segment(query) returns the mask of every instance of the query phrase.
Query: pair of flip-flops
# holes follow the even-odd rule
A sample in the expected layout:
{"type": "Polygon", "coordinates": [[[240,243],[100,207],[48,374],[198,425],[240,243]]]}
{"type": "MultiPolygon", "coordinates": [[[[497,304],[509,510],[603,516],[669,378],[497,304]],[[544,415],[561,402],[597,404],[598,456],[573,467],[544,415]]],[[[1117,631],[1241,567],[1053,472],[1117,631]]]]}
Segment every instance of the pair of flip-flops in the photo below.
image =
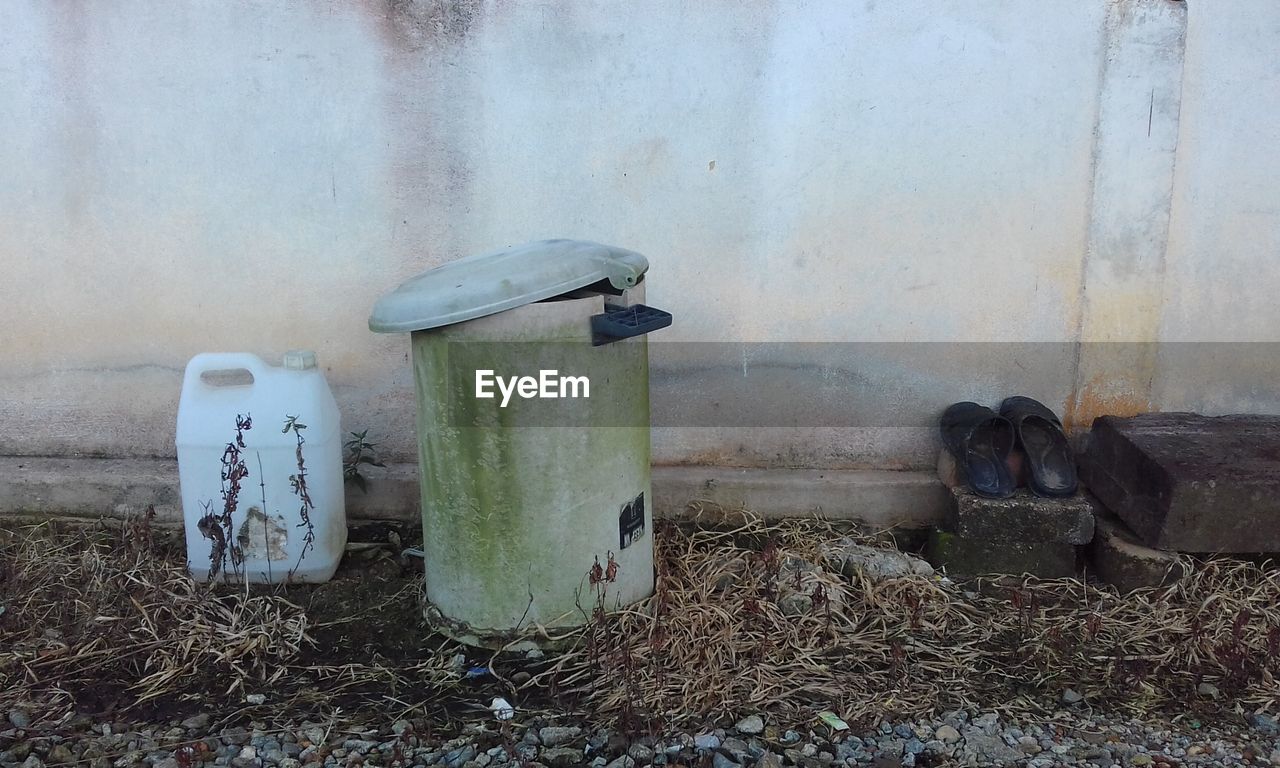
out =
{"type": "Polygon", "coordinates": [[[1006,498],[1014,493],[1018,483],[1008,464],[1008,457],[1017,445],[1024,452],[1029,487],[1037,496],[1058,497],[1074,495],[1079,485],[1072,452],[1060,420],[1050,409],[1032,398],[1016,396],[1003,400],[999,413],[974,402],[960,402],[948,407],[939,421],[943,443],[955,459],[970,488],[979,495],[992,498],[1006,498]]]}

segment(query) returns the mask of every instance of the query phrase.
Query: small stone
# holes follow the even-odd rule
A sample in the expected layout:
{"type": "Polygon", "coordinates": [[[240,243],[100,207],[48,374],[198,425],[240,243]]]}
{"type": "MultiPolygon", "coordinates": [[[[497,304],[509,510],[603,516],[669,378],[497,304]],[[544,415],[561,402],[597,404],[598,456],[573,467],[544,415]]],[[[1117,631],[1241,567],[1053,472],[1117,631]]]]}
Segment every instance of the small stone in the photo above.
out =
{"type": "Polygon", "coordinates": [[[1035,738],[1028,736],[1023,736],[1017,740],[1017,747],[1026,754],[1033,755],[1040,753],[1043,749],[1035,738]]]}
{"type": "Polygon", "coordinates": [[[522,760],[527,761],[532,760],[538,756],[538,748],[523,744],[517,744],[514,751],[515,753],[513,759],[518,762],[522,760]]]}
{"type": "Polygon", "coordinates": [[[543,659],[545,657],[545,653],[540,649],[536,648],[532,648],[527,651],[525,655],[528,660],[535,661],[543,659]]]}
{"type": "Polygon", "coordinates": [[[694,742],[694,746],[698,749],[708,751],[717,749],[721,744],[721,739],[713,733],[695,735],[694,742]]]}
{"type": "Polygon", "coordinates": [[[244,759],[253,759],[257,757],[257,751],[255,747],[251,746],[244,746],[238,754],[238,757],[244,759]]]}
{"type": "Polygon", "coordinates": [[[190,716],[181,722],[181,726],[185,729],[190,730],[203,730],[207,728],[212,717],[209,713],[200,713],[190,716]]]}
{"type": "Polygon", "coordinates": [[[737,722],[735,726],[736,730],[740,733],[748,735],[757,735],[763,732],[764,728],[764,723],[762,718],[757,715],[750,715],[737,722]]]}
{"type": "Polygon", "coordinates": [[[454,750],[446,754],[443,759],[448,768],[460,768],[465,763],[473,759],[477,753],[476,748],[472,745],[468,745],[454,750]]]}
{"type": "Polygon", "coordinates": [[[628,755],[622,755],[607,764],[606,768],[635,768],[636,762],[628,755]]]}
{"type": "Polygon", "coordinates": [[[582,729],[574,726],[566,727],[548,726],[540,729],[537,734],[542,745],[549,747],[559,746],[570,743],[578,739],[582,733],[582,729]]]}
{"type": "Polygon", "coordinates": [[[290,757],[283,757],[278,764],[279,768],[300,768],[302,764],[298,759],[290,757]]]}
{"type": "Polygon", "coordinates": [[[945,743],[949,744],[954,743],[960,740],[961,736],[958,730],[950,725],[944,725],[935,730],[935,738],[945,743]]]}
{"type": "Polygon", "coordinates": [[[21,768],[44,768],[44,764],[39,758],[34,755],[29,755],[21,765],[21,768]]]}
{"type": "Polygon", "coordinates": [[[1247,715],[1247,720],[1252,727],[1265,734],[1271,736],[1280,735],[1280,723],[1275,718],[1265,714],[1259,713],[1247,715]]]}
{"type": "Polygon", "coordinates": [[[553,747],[543,751],[540,757],[541,761],[553,768],[570,768],[581,764],[583,757],[583,752],[579,749],[568,747],[553,747]]]}
{"type": "Polygon", "coordinates": [[[836,744],[836,758],[841,762],[847,763],[851,759],[856,761],[858,756],[861,752],[862,741],[855,736],[845,741],[836,744]]]}
{"type": "Polygon", "coordinates": [[[985,731],[993,731],[998,725],[1000,716],[996,713],[986,713],[972,720],[972,725],[985,731]]]}
{"type": "Polygon", "coordinates": [[[259,693],[247,694],[245,698],[246,703],[256,706],[264,704],[266,700],[266,695],[259,693]]]}
{"type": "Polygon", "coordinates": [[[1147,766],[1153,764],[1153,760],[1148,754],[1136,754],[1130,760],[1130,764],[1133,766],[1147,766]]]}
{"type": "Polygon", "coordinates": [[[244,728],[238,727],[224,729],[222,736],[223,744],[239,746],[248,742],[250,737],[248,733],[244,728]]]}
{"type": "Polygon", "coordinates": [[[741,764],[719,752],[713,754],[712,767],[714,768],[741,768],[741,764]]]}
{"type": "Polygon", "coordinates": [[[1002,764],[1009,764],[1021,758],[1025,758],[1025,754],[1010,747],[1000,738],[976,728],[967,728],[964,736],[965,740],[964,752],[982,762],[1002,764]]]}
{"type": "Polygon", "coordinates": [[[771,752],[765,752],[756,763],[755,768],[783,768],[783,763],[781,756],[771,752]]]}
{"type": "Polygon", "coordinates": [[[8,716],[8,720],[15,728],[22,729],[26,729],[30,727],[32,722],[29,714],[20,709],[14,709],[9,711],[8,716]]]}
{"type": "MultiPolygon", "coordinates": [[[[750,755],[751,749],[743,740],[736,738],[725,738],[720,748],[724,753],[740,763],[746,762],[750,755]]],[[[762,752],[764,750],[758,750],[757,753],[762,752]]]]}
{"type": "Polygon", "coordinates": [[[654,754],[654,750],[645,744],[635,743],[627,750],[627,754],[635,760],[639,764],[647,764],[652,761],[654,754]]]}
{"type": "Polygon", "coordinates": [[[1064,690],[1061,696],[1061,702],[1066,705],[1070,706],[1082,702],[1084,699],[1083,695],[1069,688],[1064,690]]]}
{"type": "Polygon", "coordinates": [[[152,764],[152,768],[180,768],[180,764],[176,758],[172,757],[166,757],[156,761],[152,764]]]}
{"type": "Polygon", "coordinates": [[[904,745],[904,754],[918,755],[924,751],[924,743],[913,735],[904,745]]]}
{"type": "Polygon", "coordinates": [[[1219,690],[1214,684],[1203,682],[1197,686],[1197,692],[1201,695],[1217,699],[1220,694],[1219,690]]]}

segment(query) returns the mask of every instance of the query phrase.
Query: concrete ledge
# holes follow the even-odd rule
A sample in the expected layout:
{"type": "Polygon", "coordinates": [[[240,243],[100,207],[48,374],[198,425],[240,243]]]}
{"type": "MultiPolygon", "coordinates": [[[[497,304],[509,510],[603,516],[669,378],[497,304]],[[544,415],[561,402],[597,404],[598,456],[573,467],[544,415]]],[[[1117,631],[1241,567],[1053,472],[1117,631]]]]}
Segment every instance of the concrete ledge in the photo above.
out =
{"type": "Polygon", "coordinates": [[[78,517],[120,517],[144,511],[149,504],[155,507],[158,520],[175,522],[181,519],[177,464],[173,460],[80,458],[0,457],[0,514],[39,515],[78,517]]]}
{"type": "MultiPolygon", "coordinates": [[[[930,472],[655,467],[653,471],[654,508],[659,517],[685,519],[700,514],[712,514],[708,509],[733,510],[749,509],[769,519],[816,516],[865,522],[874,528],[924,528],[942,520],[948,501],[945,489],[930,472]]],[[[122,517],[155,506],[159,522],[181,522],[177,464],[173,459],[136,459],[0,457],[0,515],[75,517],[122,517]]],[[[368,494],[348,487],[347,506],[349,520],[418,521],[418,466],[404,463],[369,471],[368,494]]]]}
{"type": "Polygon", "coordinates": [[[862,470],[752,469],[704,467],[655,467],[653,471],[654,506],[660,516],[677,519],[706,518],[710,507],[725,511],[748,509],[768,519],[816,517],[864,522],[873,528],[923,528],[935,525],[941,521],[948,505],[948,493],[932,472],[862,470]]]}
{"type": "MultiPolygon", "coordinates": [[[[76,517],[121,517],[142,512],[150,505],[155,507],[158,523],[176,523],[182,520],[177,461],[172,459],[134,458],[130,459],[21,457],[0,457],[0,515],[76,517]]],[[[383,520],[416,521],[418,516],[417,465],[397,464],[369,472],[369,490],[367,494],[349,487],[347,491],[348,517],[354,520],[383,520]]]]}

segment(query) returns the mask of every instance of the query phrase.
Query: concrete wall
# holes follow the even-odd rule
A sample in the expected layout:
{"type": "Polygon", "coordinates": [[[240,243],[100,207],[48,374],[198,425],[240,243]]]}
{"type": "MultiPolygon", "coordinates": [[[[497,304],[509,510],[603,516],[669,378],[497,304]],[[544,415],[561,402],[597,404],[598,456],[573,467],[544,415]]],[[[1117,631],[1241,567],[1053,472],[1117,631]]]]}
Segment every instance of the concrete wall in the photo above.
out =
{"type": "Polygon", "coordinates": [[[364,323],[375,297],[417,271],[478,250],[550,236],[584,237],[636,249],[651,257],[650,300],[678,317],[657,342],[859,342],[806,354],[746,345],[716,365],[655,364],[655,412],[692,407],[691,428],[672,416],[655,434],[656,461],[747,466],[898,469],[927,466],[936,450],[928,418],[950,400],[1033,393],[1085,424],[1095,413],[1166,406],[1275,411],[1278,361],[1267,345],[1239,358],[1230,376],[1199,354],[1076,342],[1280,339],[1280,201],[1280,6],[1261,0],[1221,3],[1150,0],[1019,2],[616,3],[344,2],[53,3],[22,0],[7,5],[0,42],[0,454],[171,457],[174,416],[184,361],[201,350],[245,350],[271,357],[297,345],[317,349],[350,429],[370,429],[399,460],[414,457],[407,338],[369,334],[364,323]],[[754,411],[768,413],[794,402],[796,387],[825,392],[803,427],[716,422],[717,396],[748,379],[754,411]],[[1047,342],[1041,346],[979,346],[975,342],[1047,342]],[[936,342],[879,348],[866,342],[936,342]]]}

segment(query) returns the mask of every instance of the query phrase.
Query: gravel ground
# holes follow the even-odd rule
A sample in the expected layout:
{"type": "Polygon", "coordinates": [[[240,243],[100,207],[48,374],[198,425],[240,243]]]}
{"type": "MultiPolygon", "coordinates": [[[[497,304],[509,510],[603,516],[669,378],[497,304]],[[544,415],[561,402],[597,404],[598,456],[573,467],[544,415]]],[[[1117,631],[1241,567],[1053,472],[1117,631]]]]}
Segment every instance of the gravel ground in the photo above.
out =
{"type": "Polygon", "coordinates": [[[22,710],[13,710],[0,737],[0,767],[29,768],[77,764],[93,768],[192,768],[200,765],[239,768],[331,766],[484,768],[509,764],[552,767],[634,768],[645,765],[778,768],[782,766],[821,768],[870,765],[879,768],[957,765],[1093,766],[1280,765],[1280,724],[1268,716],[1251,716],[1236,726],[1202,726],[1190,720],[1173,724],[1117,720],[1065,711],[1046,721],[1014,724],[992,713],[952,712],[930,721],[882,723],[869,732],[831,732],[824,724],[812,731],[778,730],[757,716],[746,717],[733,728],[629,739],[614,731],[539,719],[507,725],[479,719],[451,737],[402,719],[380,730],[349,732],[331,724],[305,722],[296,727],[274,728],[255,722],[246,727],[219,728],[207,713],[157,726],[72,722],[48,732],[37,729],[22,710]]]}

